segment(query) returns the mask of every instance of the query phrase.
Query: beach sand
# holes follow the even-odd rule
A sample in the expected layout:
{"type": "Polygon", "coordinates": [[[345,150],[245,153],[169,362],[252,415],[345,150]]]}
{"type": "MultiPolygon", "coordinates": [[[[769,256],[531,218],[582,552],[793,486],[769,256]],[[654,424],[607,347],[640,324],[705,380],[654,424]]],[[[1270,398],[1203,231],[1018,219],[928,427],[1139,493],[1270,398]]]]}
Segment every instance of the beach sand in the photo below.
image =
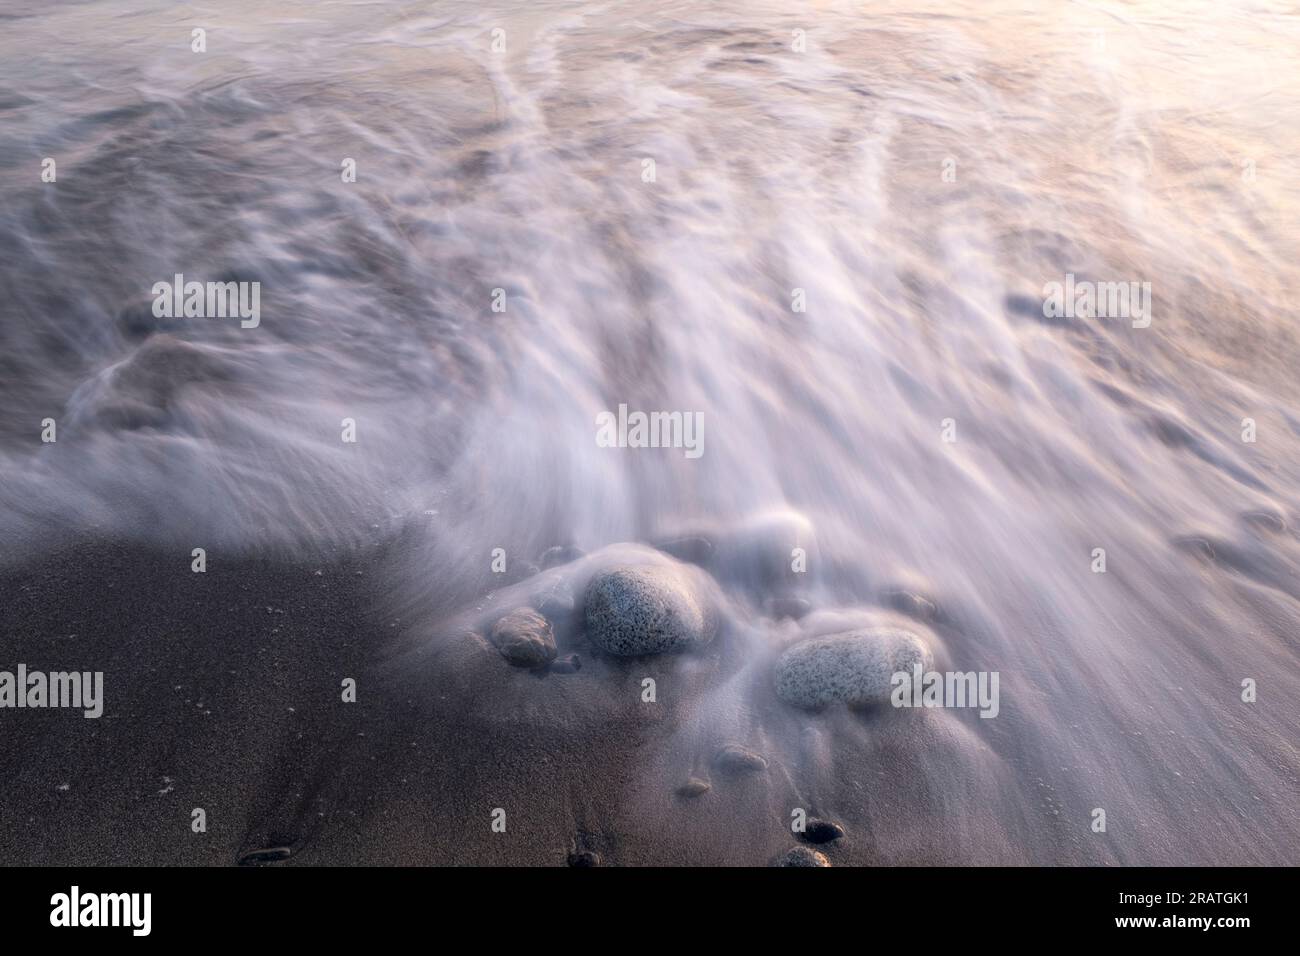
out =
{"type": "MultiPolygon", "coordinates": [[[[793,808],[843,827],[844,837],[816,847],[835,865],[1133,862],[1119,844],[1089,834],[1083,808],[1054,812],[1039,778],[1016,768],[1014,713],[1001,756],[947,712],[802,712],[777,702],[763,674],[745,667],[743,640],[725,630],[704,652],[622,660],[596,652],[578,629],[561,630],[561,652],[579,652],[583,666],[575,673],[534,673],[510,666],[486,642],[423,633],[422,624],[387,616],[391,590],[380,573],[392,556],[381,548],[351,562],[301,565],[211,560],[205,574],[191,572],[188,557],[98,542],[63,549],[0,578],[0,658],[50,670],[104,671],[104,716],[88,720],[75,710],[9,710],[0,744],[0,859],[9,864],[232,864],[561,865],[568,863],[766,865],[800,842],[789,830],[793,808]],[[750,749],[767,764],[757,770],[729,768],[717,755],[728,745],[750,749]],[[356,679],[356,703],[343,702],[343,679],[356,679]],[[710,784],[692,797],[677,791],[690,779],[710,784]],[[195,807],[206,811],[206,833],[190,828],[195,807]],[[656,680],[656,702],[642,699],[645,677],[656,680]],[[505,810],[505,832],[492,828],[497,809],[505,810]]],[[[1146,862],[1256,862],[1273,855],[1268,848],[1195,831],[1189,826],[1137,849],[1146,862]]]]}

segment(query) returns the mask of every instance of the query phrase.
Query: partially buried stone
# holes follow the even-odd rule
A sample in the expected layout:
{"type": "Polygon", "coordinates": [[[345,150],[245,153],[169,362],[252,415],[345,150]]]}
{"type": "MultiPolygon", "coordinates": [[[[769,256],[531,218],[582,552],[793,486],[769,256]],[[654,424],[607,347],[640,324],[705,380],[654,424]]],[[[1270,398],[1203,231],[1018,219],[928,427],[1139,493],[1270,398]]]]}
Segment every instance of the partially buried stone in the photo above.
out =
{"type": "Polygon", "coordinates": [[[691,777],[676,790],[678,794],[684,797],[693,798],[703,794],[711,789],[711,785],[706,781],[696,777],[691,777]]]}
{"type": "Polygon", "coordinates": [[[892,689],[891,678],[897,672],[911,672],[915,663],[927,669],[932,658],[929,649],[917,635],[899,628],[877,627],[808,639],[789,647],[780,657],[775,668],[775,684],[778,697],[799,708],[814,709],[838,702],[854,707],[866,707],[888,701],[892,689]]]}
{"type": "Polygon", "coordinates": [[[830,867],[831,863],[827,857],[820,852],[804,846],[795,846],[777,859],[774,865],[781,867],[830,867]]]}
{"type": "Polygon", "coordinates": [[[248,851],[242,854],[237,861],[237,865],[244,866],[252,866],[263,865],[287,859],[292,855],[292,848],[287,846],[276,846],[278,847],[261,848],[248,851]]]}
{"type": "Polygon", "coordinates": [[[767,769],[767,761],[760,755],[744,747],[737,745],[726,745],[716,755],[715,762],[719,769],[732,775],[757,773],[767,769]]]}
{"type": "Polygon", "coordinates": [[[489,636],[492,643],[509,663],[515,666],[531,668],[542,667],[555,658],[557,649],[551,624],[541,615],[531,608],[520,608],[505,615],[492,626],[489,636]]]}
{"type": "Polygon", "coordinates": [[[888,590],[882,594],[882,602],[893,609],[923,621],[931,622],[939,619],[939,610],[936,604],[927,598],[914,592],[903,589],[888,590]]]}
{"type": "Polygon", "coordinates": [[[842,827],[834,822],[818,818],[809,818],[806,822],[805,828],[801,835],[807,842],[814,844],[823,844],[835,841],[844,836],[844,831],[842,827]]]}
{"type": "Polygon", "coordinates": [[[597,646],[617,656],[635,656],[687,650],[705,645],[713,638],[717,628],[716,612],[692,575],[702,573],[683,567],[643,566],[621,566],[595,576],[588,587],[585,598],[587,635],[597,646]]]}
{"type": "Polygon", "coordinates": [[[575,850],[568,853],[567,862],[568,866],[576,868],[580,868],[597,867],[601,865],[602,859],[599,853],[589,850],[575,850]]]}

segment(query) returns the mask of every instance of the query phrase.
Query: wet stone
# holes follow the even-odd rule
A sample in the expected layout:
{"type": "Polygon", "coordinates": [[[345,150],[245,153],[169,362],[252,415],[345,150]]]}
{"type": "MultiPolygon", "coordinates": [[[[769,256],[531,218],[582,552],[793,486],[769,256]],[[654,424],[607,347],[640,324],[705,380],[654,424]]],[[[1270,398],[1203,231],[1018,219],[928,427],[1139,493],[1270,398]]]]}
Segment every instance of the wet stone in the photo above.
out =
{"type": "Polygon", "coordinates": [[[691,777],[676,790],[677,794],[684,797],[691,798],[697,797],[707,792],[711,789],[711,784],[704,780],[696,777],[691,777]]]}
{"type": "Polygon", "coordinates": [[[272,847],[256,849],[245,852],[239,858],[237,862],[239,866],[250,866],[263,865],[287,859],[292,855],[292,849],[287,846],[272,847]]]}
{"type": "Polygon", "coordinates": [[[936,621],[939,616],[939,610],[937,604],[924,596],[904,589],[886,591],[882,596],[882,603],[886,606],[916,619],[928,622],[936,621]]]}
{"type": "Polygon", "coordinates": [[[520,608],[505,615],[493,625],[489,635],[490,641],[510,664],[520,667],[533,668],[542,667],[555,658],[557,649],[551,624],[532,608],[520,608]]]}
{"type": "Polygon", "coordinates": [[[830,867],[831,863],[827,857],[822,853],[805,846],[794,846],[776,860],[774,865],[780,867],[830,867]]]}
{"type": "Polygon", "coordinates": [[[587,635],[599,648],[619,656],[635,656],[682,651],[703,646],[712,640],[717,628],[717,619],[713,608],[684,569],[658,566],[624,566],[611,569],[593,578],[586,592],[585,613],[587,635]]]}
{"type": "Polygon", "coordinates": [[[809,818],[806,822],[805,830],[799,835],[806,841],[813,844],[826,844],[842,838],[845,832],[841,826],[831,821],[818,818],[809,818]]]}
{"type": "Polygon", "coordinates": [[[806,709],[815,709],[839,702],[855,707],[867,707],[887,702],[892,689],[892,674],[911,671],[916,663],[927,669],[931,659],[929,648],[916,634],[900,628],[878,627],[861,629],[802,641],[791,646],[778,659],[775,669],[775,685],[778,696],[789,704],[806,709]]]}
{"type": "Polygon", "coordinates": [[[720,750],[716,756],[715,762],[719,769],[731,775],[740,775],[756,773],[766,770],[768,764],[765,758],[757,753],[739,745],[727,745],[720,750]]]}

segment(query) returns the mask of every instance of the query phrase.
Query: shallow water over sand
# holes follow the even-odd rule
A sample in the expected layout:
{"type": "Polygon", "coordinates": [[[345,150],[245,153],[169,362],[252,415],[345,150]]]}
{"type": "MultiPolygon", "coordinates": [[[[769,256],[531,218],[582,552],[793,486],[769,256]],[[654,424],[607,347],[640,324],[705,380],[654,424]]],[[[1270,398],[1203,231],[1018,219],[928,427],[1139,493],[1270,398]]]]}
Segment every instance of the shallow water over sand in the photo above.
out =
{"type": "MultiPolygon", "coordinates": [[[[668,3],[634,9],[617,4],[231,3],[194,22],[164,3],[9,4],[8,6],[0,47],[0,533],[11,561],[88,532],[221,553],[316,555],[402,536],[387,588],[436,632],[493,586],[492,548],[523,561],[560,542],[590,550],[704,529],[720,539],[775,509],[806,515],[817,543],[803,593],[822,612],[878,607],[903,590],[944,610],[934,628],[945,667],[1001,673],[1001,715],[943,714],[900,769],[937,802],[929,826],[950,834],[955,859],[1148,863],[1296,861],[1300,676],[1300,344],[1300,14],[1291,3],[1079,3],[1034,13],[1009,4],[668,3]],[[175,276],[261,282],[261,322],[151,318],[151,287],[175,276]],[[620,406],[702,415],[704,450],[599,447],[595,418],[620,406]],[[1045,318],[1044,286],[1078,281],[1151,283],[1149,316],[1045,318]],[[1109,813],[1109,840],[1087,830],[1092,807],[1109,813]],[[39,182],[42,157],[57,159],[58,183],[39,182]],[[207,28],[207,53],[190,52],[191,27],[207,28]],[[58,442],[40,443],[43,418],[57,420],[58,442]],[[1260,685],[1256,704],[1239,700],[1244,678],[1260,685]],[[340,441],[342,420],[356,421],[357,443],[340,441]]],[[[842,755],[879,745],[869,722],[808,731],[758,692],[783,628],[762,613],[763,593],[726,587],[750,664],[732,663],[662,753],[677,774],[688,743],[722,724],[766,744],[830,794],[861,770],[842,755]]]]}

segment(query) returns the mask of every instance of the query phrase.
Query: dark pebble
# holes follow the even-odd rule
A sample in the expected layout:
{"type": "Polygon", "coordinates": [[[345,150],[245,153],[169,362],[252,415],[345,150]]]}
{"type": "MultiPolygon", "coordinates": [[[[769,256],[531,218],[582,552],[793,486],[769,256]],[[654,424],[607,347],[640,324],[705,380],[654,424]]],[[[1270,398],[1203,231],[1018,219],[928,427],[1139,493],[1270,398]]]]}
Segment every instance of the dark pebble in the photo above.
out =
{"type": "Polygon", "coordinates": [[[809,818],[806,823],[806,828],[801,835],[804,840],[810,843],[819,845],[835,841],[843,837],[845,832],[841,826],[833,822],[817,818],[809,818]]]}
{"type": "Polygon", "coordinates": [[[568,866],[577,868],[594,867],[600,866],[602,862],[602,858],[598,853],[588,850],[577,850],[569,853],[567,859],[568,866]]]}
{"type": "Polygon", "coordinates": [[[260,865],[275,862],[289,858],[292,854],[292,848],[285,846],[249,850],[238,858],[238,866],[260,865]]]}

